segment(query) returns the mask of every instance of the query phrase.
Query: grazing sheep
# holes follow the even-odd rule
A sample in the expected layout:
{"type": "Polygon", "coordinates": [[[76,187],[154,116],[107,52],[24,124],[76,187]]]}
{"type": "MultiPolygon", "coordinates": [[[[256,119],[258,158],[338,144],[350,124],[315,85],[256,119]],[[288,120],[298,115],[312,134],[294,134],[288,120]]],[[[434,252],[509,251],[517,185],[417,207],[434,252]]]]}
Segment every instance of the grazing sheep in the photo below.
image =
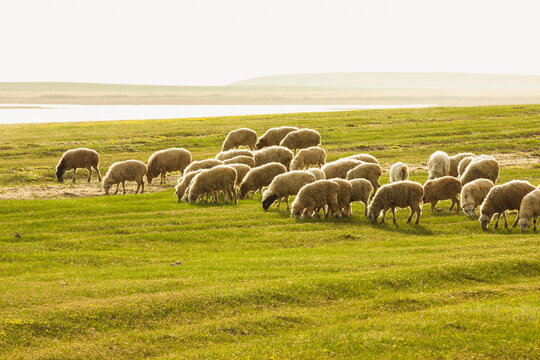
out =
{"type": "MultiPolygon", "coordinates": [[[[352,186],[347,180],[336,178],[329,180],[335,182],[339,185],[338,200],[338,207],[339,211],[333,215],[337,217],[340,215],[344,217],[350,217],[352,213],[352,208],[350,199],[352,191],[352,186]]],[[[332,213],[328,214],[331,215],[332,213]]]]}
{"type": "Polygon", "coordinates": [[[291,207],[291,215],[297,218],[306,217],[310,218],[314,215],[318,216],[320,209],[323,209],[324,216],[327,218],[329,213],[339,213],[338,200],[338,195],[340,188],[336,182],[328,180],[320,180],[306,185],[300,189],[291,207]],[[328,206],[328,212],[326,209],[328,206]]]}
{"type": "Polygon", "coordinates": [[[499,175],[499,164],[494,158],[486,156],[473,159],[469,165],[468,165],[460,179],[463,185],[474,180],[481,178],[490,179],[495,185],[499,175]]]}
{"type": "Polygon", "coordinates": [[[253,157],[253,152],[249,150],[245,149],[233,149],[227,151],[218,153],[215,158],[222,161],[233,158],[239,156],[248,156],[253,157]]]}
{"type": "Polygon", "coordinates": [[[181,177],[178,181],[178,183],[175,188],[175,194],[178,198],[178,202],[180,202],[182,198],[183,198],[190,183],[193,178],[201,172],[205,170],[202,170],[204,169],[198,170],[187,173],[181,177]]]}
{"type": "Polygon", "coordinates": [[[242,164],[246,165],[250,167],[255,167],[255,162],[253,158],[253,157],[246,156],[240,155],[242,156],[238,156],[223,161],[224,164],[242,164]]]}
{"type": "Polygon", "coordinates": [[[439,178],[444,176],[448,176],[450,173],[450,159],[446,152],[440,151],[435,151],[430,157],[428,161],[428,171],[429,175],[428,179],[432,179],[439,178]]]}
{"type": "Polygon", "coordinates": [[[531,192],[524,197],[521,203],[519,214],[519,223],[521,231],[523,232],[529,229],[531,220],[532,218],[534,223],[533,231],[537,231],[537,220],[540,215],[540,189],[536,189],[531,192]]]}
{"type": "Polygon", "coordinates": [[[504,184],[492,187],[481,206],[480,213],[481,215],[479,219],[483,230],[486,230],[494,214],[497,214],[497,220],[494,227],[497,230],[499,220],[502,214],[505,222],[505,228],[508,228],[506,213],[507,210],[517,210],[518,214],[515,221],[512,226],[513,228],[517,225],[520,215],[519,211],[523,197],[532,191],[536,188],[527,181],[514,180],[504,184]]]}
{"type": "Polygon", "coordinates": [[[283,126],[283,127],[272,128],[266,131],[258,140],[256,144],[256,148],[260,150],[265,147],[274,146],[278,146],[285,136],[290,132],[298,130],[298,128],[294,127],[283,126]]]}
{"type": "Polygon", "coordinates": [[[222,147],[222,151],[226,151],[234,148],[238,148],[240,146],[248,146],[251,150],[255,150],[255,145],[257,141],[257,136],[256,132],[250,129],[246,128],[242,128],[229,132],[224,142],[222,147]]]}
{"type": "Polygon", "coordinates": [[[444,200],[451,200],[452,204],[448,211],[451,211],[456,205],[456,212],[459,212],[460,204],[458,197],[462,189],[461,181],[452,176],[445,176],[440,178],[429,180],[424,184],[424,193],[423,200],[424,204],[429,203],[431,204],[431,210],[443,211],[440,209],[436,208],[437,202],[444,200]]]}
{"type": "Polygon", "coordinates": [[[236,170],[230,166],[220,165],[201,172],[193,178],[189,186],[189,193],[188,197],[190,204],[194,204],[202,195],[213,195],[214,199],[214,203],[218,201],[218,193],[223,191],[225,203],[228,204],[228,197],[236,203],[237,203],[237,195],[235,187],[237,175],[236,170]]]}
{"type": "Polygon", "coordinates": [[[325,174],[324,173],[321,169],[317,168],[310,168],[305,171],[307,171],[313,174],[316,178],[316,180],[325,180],[326,178],[325,174]]]}
{"type": "Polygon", "coordinates": [[[286,147],[292,150],[296,153],[296,149],[302,149],[310,147],[314,147],[318,146],[321,142],[321,138],[320,134],[316,131],[311,129],[301,129],[290,132],[286,135],[280,143],[280,146],[286,147]]]}
{"type": "Polygon", "coordinates": [[[458,176],[456,177],[461,177],[462,175],[465,171],[467,167],[473,159],[475,159],[476,158],[472,156],[469,156],[465,157],[459,162],[457,170],[458,176]]]}
{"type": "Polygon", "coordinates": [[[242,201],[249,192],[253,192],[252,199],[255,193],[255,192],[259,191],[262,199],[262,191],[263,187],[268,186],[277,175],[282,174],[287,172],[286,167],[282,164],[276,162],[272,162],[258,167],[252,168],[246,175],[244,179],[240,185],[239,192],[239,197],[242,201]]]}
{"type": "Polygon", "coordinates": [[[268,189],[264,191],[262,198],[262,206],[265,211],[270,207],[275,200],[278,200],[277,208],[278,210],[282,199],[285,199],[287,210],[290,210],[289,205],[289,196],[293,196],[297,194],[300,189],[305,185],[316,181],[315,176],[309,172],[305,171],[292,171],[283,174],[277,175],[270,184],[268,189]]]}
{"type": "Polygon", "coordinates": [[[322,168],[322,170],[325,174],[326,179],[336,178],[340,178],[345,179],[348,171],[354,168],[359,165],[364,164],[364,162],[357,160],[345,158],[346,159],[341,159],[325,164],[322,168]]]}
{"type": "Polygon", "coordinates": [[[127,181],[135,181],[137,184],[137,189],[135,193],[136,195],[141,187],[141,193],[144,193],[144,177],[147,171],[147,166],[143,162],[136,160],[126,160],[128,161],[117,162],[111,165],[107,173],[103,179],[103,189],[108,196],[111,187],[115,184],[118,185],[114,194],[118,193],[120,182],[123,186],[123,194],[126,194],[125,183],[127,181]]]}
{"type": "Polygon", "coordinates": [[[476,207],[481,205],[490,190],[494,185],[492,181],[487,179],[477,179],[462,186],[461,197],[461,205],[464,211],[469,217],[476,216],[476,212],[475,211],[476,207]]]}
{"type": "Polygon", "coordinates": [[[59,182],[63,182],[64,174],[68,171],[73,169],[73,181],[75,184],[76,178],[76,172],[78,168],[84,168],[89,171],[88,182],[90,182],[93,168],[95,169],[98,175],[98,179],[101,183],[101,175],[98,167],[99,165],[99,154],[94,150],[86,148],[80,148],[76,149],[72,149],[65,152],[56,167],[56,175],[59,182]]]}
{"type": "Polygon", "coordinates": [[[408,166],[405,164],[401,162],[396,162],[398,163],[393,164],[390,170],[390,174],[389,183],[408,180],[409,174],[408,166]]]}
{"type": "Polygon", "coordinates": [[[370,196],[373,190],[373,187],[371,182],[365,179],[353,179],[349,181],[352,187],[351,195],[350,199],[351,203],[357,201],[361,201],[364,205],[365,208],[364,215],[367,216],[368,202],[370,196]]]}
{"type": "Polygon", "coordinates": [[[375,192],[381,185],[379,179],[382,174],[382,168],[378,164],[372,163],[365,163],[359,165],[352,169],[347,172],[346,177],[347,180],[358,179],[367,179],[372,185],[375,192]]]}
{"type": "Polygon", "coordinates": [[[449,175],[454,177],[458,177],[458,168],[460,161],[466,157],[475,157],[475,155],[471,153],[459,153],[459,154],[452,156],[449,157],[450,161],[450,167],[448,176],[449,175]]]}
{"type": "Polygon", "coordinates": [[[291,162],[294,156],[293,152],[286,147],[278,146],[271,146],[255,152],[254,153],[255,166],[261,166],[268,163],[274,162],[278,162],[284,165],[288,170],[291,162]]]}
{"type": "Polygon", "coordinates": [[[246,175],[251,169],[252,168],[247,165],[243,164],[228,164],[227,166],[234,168],[237,172],[237,181],[236,186],[239,187],[239,186],[245,177],[246,175]]]}
{"type": "Polygon", "coordinates": [[[218,160],[214,159],[204,159],[206,160],[194,161],[184,170],[184,174],[203,169],[209,169],[219,165],[223,165],[223,161],[218,160]]]}
{"type": "Polygon", "coordinates": [[[396,223],[395,210],[396,207],[404,208],[408,206],[411,210],[407,223],[410,223],[414,214],[416,213],[416,220],[415,224],[418,224],[420,218],[423,193],[423,188],[421,184],[410,181],[399,181],[384,185],[379,188],[368,208],[368,217],[372,222],[376,222],[382,210],[383,212],[382,222],[384,222],[387,211],[391,208],[392,212],[394,225],[396,223]]]}
{"type": "Polygon", "coordinates": [[[149,159],[147,166],[148,170],[146,175],[148,184],[152,183],[153,178],[161,175],[161,184],[165,184],[166,173],[169,172],[178,171],[183,172],[186,167],[191,163],[192,157],[190,152],[182,148],[172,148],[155,152],[149,159]]]}
{"type": "Polygon", "coordinates": [[[369,163],[379,164],[378,160],[373,156],[368,154],[358,154],[347,157],[350,159],[353,159],[369,163]]]}
{"type": "Polygon", "coordinates": [[[305,149],[301,149],[293,159],[291,163],[291,170],[305,170],[311,166],[315,166],[322,167],[326,162],[326,153],[324,149],[320,147],[314,146],[316,147],[310,147],[305,149]]]}

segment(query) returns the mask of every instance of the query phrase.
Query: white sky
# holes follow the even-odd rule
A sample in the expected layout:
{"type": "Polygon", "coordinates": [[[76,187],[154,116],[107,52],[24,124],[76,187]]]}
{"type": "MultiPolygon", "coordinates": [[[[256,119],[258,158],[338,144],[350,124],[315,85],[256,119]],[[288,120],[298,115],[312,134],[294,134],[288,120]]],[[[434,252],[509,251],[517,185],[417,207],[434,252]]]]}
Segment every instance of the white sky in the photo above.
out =
{"type": "Polygon", "coordinates": [[[403,71],[532,74],[540,75],[540,1],[456,0],[349,0],[171,0],[0,0],[0,81],[73,81],[119,83],[197,85],[220,85],[251,77],[287,73],[378,71],[403,71]]]}

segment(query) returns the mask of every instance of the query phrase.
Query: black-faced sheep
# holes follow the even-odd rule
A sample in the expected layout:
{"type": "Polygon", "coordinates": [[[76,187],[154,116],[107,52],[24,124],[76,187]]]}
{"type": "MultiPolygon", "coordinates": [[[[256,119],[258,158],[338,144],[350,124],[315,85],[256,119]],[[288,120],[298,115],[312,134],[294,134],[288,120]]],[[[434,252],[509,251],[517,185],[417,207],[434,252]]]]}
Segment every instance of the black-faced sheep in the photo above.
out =
{"type": "Polygon", "coordinates": [[[256,144],[256,148],[259,149],[266,147],[279,145],[285,136],[290,132],[298,130],[298,128],[294,127],[283,126],[283,127],[272,128],[266,131],[258,140],[256,144]]]}
{"type": "Polygon", "coordinates": [[[253,157],[241,155],[223,161],[223,163],[227,165],[232,164],[242,164],[246,165],[250,167],[255,167],[255,162],[253,158],[253,157]]]}
{"type": "Polygon", "coordinates": [[[324,149],[320,147],[311,147],[300,150],[293,159],[290,166],[291,170],[304,170],[314,166],[322,167],[326,162],[326,153],[324,149]]]}
{"type": "Polygon", "coordinates": [[[352,185],[352,190],[350,199],[351,203],[357,201],[363,202],[365,208],[364,215],[367,216],[368,202],[370,196],[373,190],[373,186],[372,186],[371,182],[365,179],[353,179],[348,181],[352,185]]]}
{"type": "Polygon", "coordinates": [[[350,217],[352,213],[352,208],[350,199],[352,191],[352,185],[346,180],[338,178],[330,179],[330,180],[335,182],[339,185],[338,200],[338,206],[339,212],[333,214],[333,215],[337,217],[341,215],[341,216],[346,217],[350,217]]]}
{"type": "Polygon", "coordinates": [[[409,176],[409,172],[408,167],[407,165],[401,162],[396,162],[398,163],[393,164],[390,170],[389,184],[390,183],[408,180],[409,176]]]}
{"type": "Polygon", "coordinates": [[[428,171],[429,175],[428,179],[432,179],[439,178],[444,176],[448,176],[450,173],[450,159],[446,152],[440,151],[435,151],[430,157],[428,161],[428,171]]]}
{"type": "Polygon", "coordinates": [[[246,128],[242,128],[229,132],[224,142],[222,147],[222,151],[226,151],[234,148],[238,148],[240,146],[248,146],[251,150],[255,150],[255,145],[257,141],[257,136],[256,132],[250,129],[246,128]]]}
{"type": "Polygon", "coordinates": [[[326,178],[325,174],[324,173],[321,169],[317,168],[310,168],[305,171],[307,171],[313,174],[316,178],[316,180],[325,180],[326,178]]]}
{"type": "Polygon", "coordinates": [[[527,231],[530,227],[532,218],[534,225],[533,230],[536,231],[537,229],[537,220],[540,215],[540,189],[536,189],[531,192],[524,197],[521,203],[519,214],[519,222],[520,228],[522,232],[527,231]]]}
{"type": "Polygon", "coordinates": [[[277,162],[283,164],[288,170],[291,162],[294,156],[293,152],[289,149],[285,147],[279,146],[269,146],[271,147],[264,148],[255,152],[254,153],[255,166],[261,166],[265,164],[273,162],[277,162]]]}
{"type": "Polygon", "coordinates": [[[181,148],[172,148],[155,152],[149,159],[147,166],[148,170],[146,175],[148,183],[151,184],[153,179],[154,178],[161,175],[161,184],[165,184],[166,173],[169,172],[178,171],[183,172],[186,167],[191,163],[192,158],[191,154],[188,150],[181,148]]]}
{"type": "Polygon", "coordinates": [[[286,135],[280,143],[280,146],[286,147],[296,152],[296,150],[310,147],[314,147],[318,146],[321,142],[321,138],[320,134],[316,131],[311,129],[300,129],[291,132],[286,135]]]}
{"type": "Polygon", "coordinates": [[[476,212],[475,209],[480,206],[486,197],[490,190],[494,185],[492,181],[487,179],[477,179],[462,186],[461,197],[461,205],[464,211],[469,217],[476,216],[476,212]]]}
{"type": "Polygon", "coordinates": [[[328,180],[320,180],[313,183],[308,184],[301,188],[292,205],[291,210],[291,215],[297,218],[306,217],[310,218],[314,215],[318,216],[319,212],[322,208],[326,219],[329,213],[339,213],[338,200],[338,195],[340,188],[336,182],[328,180]]]}
{"type": "Polygon", "coordinates": [[[382,168],[378,164],[372,163],[365,163],[359,165],[352,169],[347,172],[346,177],[347,180],[358,179],[365,179],[369,181],[372,185],[373,189],[376,191],[381,185],[379,179],[382,174],[382,168]]]}
{"type": "Polygon", "coordinates": [[[449,210],[451,211],[456,206],[456,212],[459,212],[460,205],[458,197],[462,189],[461,181],[452,176],[446,176],[429,180],[423,186],[424,189],[423,204],[431,203],[431,210],[443,211],[436,207],[439,201],[447,200],[451,200],[452,204],[449,210]]]}
{"type": "Polygon", "coordinates": [[[463,185],[474,180],[481,178],[490,179],[495,185],[499,175],[499,163],[493,158],[484,156],[473,159],[467,167],[464,172],[460,179],[463,185]]]}
{"type": "Polygon", "coordinates": [[[219,165],[223,165],[223,161],[218,160],[214,159],[205,159],[203,160],[197,161],[193,161],[189,166],[185,168],[184,173],[185,174],[195,171],[203,169],[209,169],[219,165]]]}
{"type": "Polygon", "coordinates": [[[357,154],[355,155],[349,156],[348,158],[357,160],[369,163],[379,164],[378,160],[373,156],[368,154],[357,154]]]}
{"type": "Polygon", "coordinates": [[[76,172],[78,168],[84,168],[89,171],[88,182],[90,182],[93,168],[95,169],[98,175],[98,179],[101,183],[101,175],[99,169],[99,154],[95,150],[84,148],[79,148],[66,151],[63,155],[56,168],[56,174],[58,181],[62,182],[65,173],[70,170],[73,170],[73,181],[75,184],[76,178],[76,172]]]}
{"type": "Polygon", "coordinates": [[[180,202],[182,198],[183,198],[190,183],[193,178],[201,172],[205,170],[202,170],[204,169],[198,170],[187,173],[181,177],[178,181],[178,183],[175,188],[175,194],[178,198],[178,202],[180,202]]]}
{"type": "Polygon", "coordinates": [[[240,200],[244,199],[248,193],[253,192],[252,199],[255,192],[259,191],[262,199],[262,189],[270,184],[275,177],[280,174],[286,173],[287,171],[286,167],[282,164],[276,162],[272,162],[258,167],[252,168],[246,175],[244,179],[240,185],[239,192],[239,196],[240,200]]]}
{"type": "Polygon", "coordinates": [[[289,205],[289,196],[297,195],[298,191],[305,185],[316,181],[315,176],[309,172],[305,171],[292,171],[278,175],[273,179],[268,188],[264,192],[262,198],[262,206],[265,211],[278,199],[277,209],[279,209],[280,204],[283,199],[285,200],[287,206],[287,210],[290,210],[289,205]]]}
{"type": "Polygon", "coordinates": [[[214,199],[214,203],[218,201],[218,194],[223,191],[225,203],[227,204],[229,199],[234,200],[235,204],[237,201],[237,195],[235,187],[237,174],[234,168],[224,165],[220,165],[201,172],[193,178],[189,186],[189,190],[188,199],[191,204],[195,203],[198,199],[204,195],[212,195],[214,199]]]}
{"type": "Polygon", "coordinates": [[[364,162],[354,159],[344,158],[328,163],[323,166],[322,170],[325,174],[326,179],[336,178],[340,178],[345,179],[348,171],[354,168],[359,165],[364,164],[364,162]]]}
{"type": "Polygon", "coordinates": [[[249,150],[245,149],[234,149],[230,150],[218,153],[215,158],[222,161],[233,158],[239,156],[248,156],[253,157],[253,152],[249,150]]]}
{"type": "Polygon", "coordinates": [[[420,218],[423,193],[423,188],[421,184],[410,181],[399,181],[384,185],[379,188],[368,208],[368,217],[372,222],[376,222],[382,210],[383,214],[382,222],[384,222],[387,211],[391,208],[393,217],[393,222],[396,223],[395,210],[396,207],[403,208],[409,207],[411,210],[407,223],[409,224],[416,212],[416,220],[415,224],[418,224],[420,218]]]}
{"type": "Polygon", "coordinates": [[[452,156],[449,157],[450,161],[450,167],[448,176],[449,175],[454,177],[458,177],[459,174],[458,169],[459,164],[463,158],[468,157],[475,157],[475,155],[471,153],[459,153],[459,154],[452,156]]]}
{"type": "Polygon", "coordinates": [[[108,196],[111,187],[116,184],[117,186],[116,190],[114,194],[118,192],[120,183],[122,183],[123,189],[123,194],[126,194],[125,183],[127,181],[135,181],[137,185],[136,195],[141,188],[141,193],[144,193],[144,177],[147,171],[147,166],[143,162],[136,160],[126,160],[128,161],[117,162],[111,165],[107,173],[103,179],[103,189],[108,196]]]}

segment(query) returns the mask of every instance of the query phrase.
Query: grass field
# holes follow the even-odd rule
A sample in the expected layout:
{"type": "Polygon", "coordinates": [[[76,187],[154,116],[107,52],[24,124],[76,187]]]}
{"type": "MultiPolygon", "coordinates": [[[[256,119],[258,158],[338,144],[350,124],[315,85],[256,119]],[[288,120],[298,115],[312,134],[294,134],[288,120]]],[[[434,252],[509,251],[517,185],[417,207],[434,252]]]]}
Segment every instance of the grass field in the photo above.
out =
{"type": "MultiPolygon", "coordinates": [[[[263,213],[259,199],[242,201],[237,206],[177,204],[171,188],[151,194],[50,200],[0,200],[0,359],[42,359],[233,358],[246,359],[379,358],[532,359],[540,357],[540,234],[515,230],[481,231],[478,220],[446,212],[432,214],[426,205],[419,226],[405,224],[408,210],[398,211],[398,224],[370,224],[363,215],[363,205],[355,203],[352,219],[293,220],[285,210],[263,213]]],[[[102,172],[114,161],[129,158],[144,160],[155,150],[179,145],[191,150],[196,160],[216,154],[227,131],[246,125],[260,133],[270,127],[288,124],[320,130],[330,160],[363,151],[377,156],[385,168],[395,161],[404,161],[412,167],[411,180],[426,181],[425,163],[434,150],[496,154],[503,162],[499,183],[521,178],[540,185],[540,105],[466,108],[439,108],[177,120],[163,120],[0,126],[0,186],[17,188],[53,184],[54,166],[64,150],[85,145],[101,152],[102,172]]],[[[81,170],[81,183],[87,174],[81,170]]],[[[58,187],[74,188],[68,183],[58,187]]]]}

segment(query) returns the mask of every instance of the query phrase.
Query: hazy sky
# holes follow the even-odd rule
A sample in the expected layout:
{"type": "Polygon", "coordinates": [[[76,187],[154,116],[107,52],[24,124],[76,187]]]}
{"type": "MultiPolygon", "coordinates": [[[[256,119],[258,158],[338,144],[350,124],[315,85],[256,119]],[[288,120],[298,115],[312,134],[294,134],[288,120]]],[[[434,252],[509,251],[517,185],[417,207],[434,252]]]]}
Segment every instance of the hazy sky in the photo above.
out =
{"type": "Polygon", "coordinates": [[[3,0],[0,4],[0,81],[64,81],[196,85],[220,85],[255,76],[290,73],[376,71],[416,71],[527,74],[540,74],[540,1],[457,0],[451,1],[425,0],[327,0],[192,0],[188,1],[132,0],[3,0]]]}

